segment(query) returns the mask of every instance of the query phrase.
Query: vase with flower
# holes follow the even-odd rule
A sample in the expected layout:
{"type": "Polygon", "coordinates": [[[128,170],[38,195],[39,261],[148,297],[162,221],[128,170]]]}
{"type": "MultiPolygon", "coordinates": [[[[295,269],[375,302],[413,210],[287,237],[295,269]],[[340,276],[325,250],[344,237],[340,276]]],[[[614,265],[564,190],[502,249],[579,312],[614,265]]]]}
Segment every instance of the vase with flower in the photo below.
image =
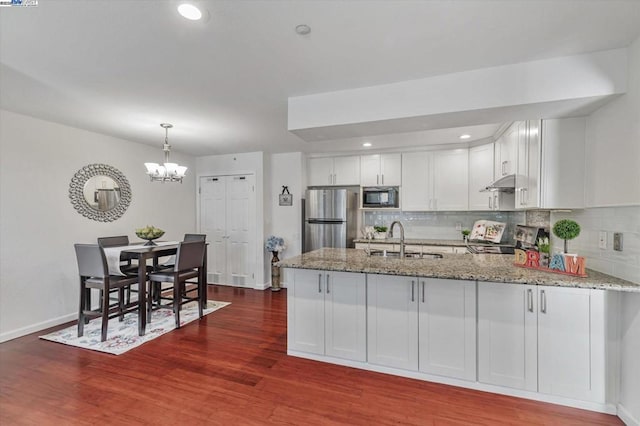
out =
{"type": "Polygon", "coordinates": [[[280,260],[278,254],[286,248],[283,238],[272,235],[270,235],[267,239],[265,243],[265,249],[272,253],[271,266],[271,291],[280,291],[280,268],[276,265],[280,260]]]}

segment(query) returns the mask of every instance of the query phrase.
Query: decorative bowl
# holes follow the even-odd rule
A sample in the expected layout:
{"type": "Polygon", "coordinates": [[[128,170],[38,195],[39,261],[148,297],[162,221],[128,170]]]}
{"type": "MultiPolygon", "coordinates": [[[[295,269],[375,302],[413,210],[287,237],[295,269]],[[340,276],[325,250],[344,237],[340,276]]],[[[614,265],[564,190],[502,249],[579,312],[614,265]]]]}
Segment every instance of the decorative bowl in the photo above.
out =
{"type": "Polygon", "coordinates": [[[146,226],[148,227],[137,229],[136,228],[135,233],[140,239],[147,240],[146,246],[152,246],[156,245],[153,240],[157,239],[164,235],[165,231],[155,227],[151,226],[146,226]]]}

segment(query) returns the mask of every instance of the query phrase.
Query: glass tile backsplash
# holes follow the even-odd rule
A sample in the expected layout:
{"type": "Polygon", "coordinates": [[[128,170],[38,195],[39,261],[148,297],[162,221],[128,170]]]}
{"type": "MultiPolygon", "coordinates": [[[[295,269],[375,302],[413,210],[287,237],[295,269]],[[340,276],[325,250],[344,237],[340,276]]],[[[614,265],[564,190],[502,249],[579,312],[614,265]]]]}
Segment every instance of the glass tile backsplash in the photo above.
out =
{"type": "Polygon", "coordinates": [[[388,227],[395,220],[400,220],[405,228],[405,238],[438,239],[462,239],[461,231],[457,229],[457,225],[464,229],[471,229],[476,220],[489,220],[507,223],[507,226],[502,238],[502,243],[514,243],[515,225],[525,224],[525,212],[487,212],[483,211],[471,212],[412,212],[390,211],[365,211],[363,223],[367,226],[383,225],[388,227]]]}

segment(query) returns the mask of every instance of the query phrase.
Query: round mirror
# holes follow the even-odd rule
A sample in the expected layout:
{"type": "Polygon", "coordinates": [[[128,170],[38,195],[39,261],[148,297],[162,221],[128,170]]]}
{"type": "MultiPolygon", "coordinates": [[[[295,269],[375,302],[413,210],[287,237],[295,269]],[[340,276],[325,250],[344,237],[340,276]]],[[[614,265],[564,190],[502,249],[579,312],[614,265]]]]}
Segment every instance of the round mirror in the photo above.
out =
{"type": "Polygon", "coordinates": [[[77,171],[70,183],[69,196],[72,204],[79,213],[86,217],[97,221],[106,222],[114,221],[123,215],[131,202],[131,190],[127,179],[119,170],[105,164],[90,164],[77,171]]]}

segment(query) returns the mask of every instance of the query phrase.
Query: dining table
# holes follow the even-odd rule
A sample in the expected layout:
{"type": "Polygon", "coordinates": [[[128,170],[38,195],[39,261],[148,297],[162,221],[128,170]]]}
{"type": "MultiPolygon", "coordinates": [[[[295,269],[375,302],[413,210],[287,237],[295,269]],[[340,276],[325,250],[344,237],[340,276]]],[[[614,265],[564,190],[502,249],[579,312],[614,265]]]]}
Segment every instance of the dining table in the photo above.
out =
{"type": "MultiPolygon", "coordinates": [[[[147,320],[147,299],[149,296],[150,287],[147,279],[147,264],[150,258],[152,261],[154,270],[158,269],[159,265],[158,259],[162,257],[176,255],[180,242],[159,242],[154,245],[150,245],[140,246],[139,244],[120,247],[120,252],[130,258],[137,259],[138,265],[138,281],[139,285],[138,300],[138,331],[140,336],[145,335],[147,320]]],[[[200,298],[199,302],[203,307],[206,306],[207,249],[206,243],[203,262],[203,266],[200,270],[199,280],[204,284],[205,291],[199,291],[200,298]]]]}

